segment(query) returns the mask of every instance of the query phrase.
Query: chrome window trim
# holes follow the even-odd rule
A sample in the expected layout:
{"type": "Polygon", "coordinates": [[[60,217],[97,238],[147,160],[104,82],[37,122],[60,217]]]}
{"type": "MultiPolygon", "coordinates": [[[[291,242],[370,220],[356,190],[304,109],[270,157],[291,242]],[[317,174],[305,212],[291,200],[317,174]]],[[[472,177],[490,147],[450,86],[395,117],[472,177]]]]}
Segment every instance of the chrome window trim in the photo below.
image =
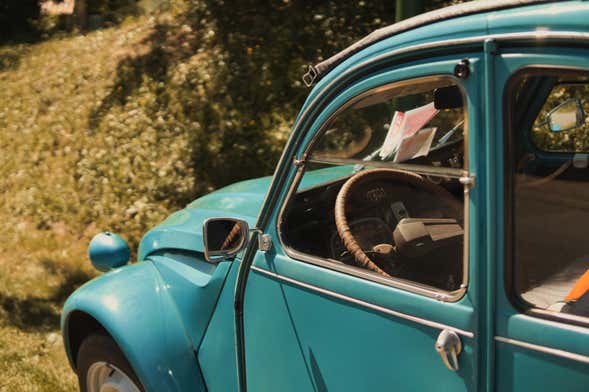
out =
{"type": "Polygon", "coordinates": [[[530,303],[529,305],[530,307],[523,313],[532,317],[553,321],[561,326],[577,326],[581,328],[587,328],[589,325],[589,317],[572,314],[564,313],[557,311],[545,309],[534,307],[535,305],[530,303]]]}
{"type": "MultiPolygon", "coordinates": [[[[305,262],[406,291],[436,299],[445,302],[458,302],[466,293],[468,285],[469,263],[469,252],[470,248],[468,243],[470,226],[469,203],[469,185],[464,185],[464,204],[463,211],[465,220],[463,255],[463,276],[459,290],[447,291],[396,277],[387,278],[372,272],[344,264],[335,260],[326,259],[298,251],[285,243],[281,229],[285,212],[290,201],[295,195],[299,184],[305,172],[305,163],[310,152],[326,129],[325,125],[329,124],[331,120],[360,100],[370,95],[419,82],[450,81],[458,86],[463,96],[463,101],[467,103],[467,95],[458,78],[447,74],[436,74],[395,81],[377,86],[354,96],[334,111],[323,123],[309,142],[304,151],[296,175],[289,187],[288,191],[279,208],[276,229],[278,240],[287,255],[296,261],[305,262]]],[[[386,167],[398,167],[404,169],[412,169],[425,175],[450,177],[456,179],[473,174],[468,172],[469,160],[469,112],[467,107],[464,111],[464,165],[462,169],[438,168],[433,167],[428,173],[422,165],[402,164],[386,165],[386,167]]],[[[309,161],[316,161],[316,159],[309,159],[309,161]]]]}
{"type": "Polygon", "coordinates": [[[259,273],[278,280],[300,287],[323,294],[327,296],[341,300],[396,317],[415,323],[439,330],[447,329],[453,331],[462,336],[469,338],[474,338],[474,333],[451,326],[393,310],[371,303],[367,302],[345,295],[326,289],[278,274],[256,266],[252,265],[251,269],[259,273]]]}
{"type": "Polygon", "coordinates": [[[288,250],[291,254],[286,254],[296,261],[300,261],[325,268],[370,281],[428,297],[444,302],[455,302],[454,298],[461,298],[464,288],[451,292],[447,292],[415,282],[393,277],[387,278],[360,267],[351,266],[332,259],[324,259],[303,253],[282,245],[286,252],[288,250]]]}
{"type": "Polygon", "coordinates": [[[548,347],[530,343],[523,341],[508,338],[499,336],[495,336],[494,339],[499,342],[506,344],[512,345],[539,352],[555,356],[572,360],[578,362],[589,364],[589,356],[584,355],[570,352],[565,350],[548,347]]]}
{"type": "MultiPolygon", "coordinates": [[[[460,169],[444,167],[440,167],[401,163],[396,163],[381,161],[375,161],[373,162],[367,162],[363,165],[379,168],[390,168],[408,171],[427,176],[431,176],[446,177],[455,179],[459,179],[467,174],[464,169],[460,169]]],[[[305,160],[305,162],[312,163],[335,165],[354,165],[358,164],[358,160],[343,158],[320,159],[311,157],[305,160]]],[[[316,187],[322,186],[324,184],[321,184],[316,187]]]]}

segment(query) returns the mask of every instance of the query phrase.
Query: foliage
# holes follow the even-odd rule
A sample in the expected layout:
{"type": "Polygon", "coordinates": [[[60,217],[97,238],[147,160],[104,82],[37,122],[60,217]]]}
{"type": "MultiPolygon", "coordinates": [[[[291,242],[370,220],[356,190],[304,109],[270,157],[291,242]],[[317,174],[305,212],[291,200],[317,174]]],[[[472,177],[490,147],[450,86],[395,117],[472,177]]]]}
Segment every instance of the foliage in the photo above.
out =
{"type": "MultiPolygon", "coordinates": [[[[14,174],[1,184],[14,191],[4,194],[4,203],[14,214],[31,217],[42,230],[64,221],[74,230],[83,231],[89,226],[122,232],[135,244],[146,229],[199,195],[239,179],[270,174],[285,141],[292,121],[306,93],[299,80],[303,65],[326,53],[331,53],[385,22],[368,16],[358,17],[352,6],[342,8],[326,1],[322,7],[305,5],[244,3],[239,12],[224,4],[196,2],[174,2],[172,12],[115,30],[105,30],[82,37],[51,41],[37,46],[33,55],[23,57],[17,70],[0,74],[1,83],[6,87],[0,94],[0,128],[8,130],[0,136],[1,149],[12,152],[0,157],[1,164],[14,174]],[[338,39],[331,29],[342,29],[338,39]],[[276,34],[264,34],[275,25],[276,34]]],[[[360,15],[393,14],[384,3],[360,15]]]]}
{"type": "Polygon", "coordinates": [[[589,125],[588,118],[584,118],[584,125],[572,129],[559,132],[551,132],[547,124],[546,120],[548,113],[564,102],[569,100],[582,98],[581,103],[585,116],[589,111],[589,101],[583,98],[588,96],[589,90],[589,82],[586,78],[573,78],[574,84],[568,83],[558,83],[553,87],[540,111],[535,121],[530,135],[532,143],[540,150],[554,152],[589,152],[589,125]]]}
{"type": "MultiPolygon", "coordinates": [[[[165,153],[176,146],[167,144],[157,149],[144,140],[150,133],[145,131],[135,139],[133,133],[147,125],[141,119],[119,109],[97,129],[90,129],[88,124],[90,113],[110,91],[118,61],[141,48],[136,45],[150,32],[153,24],[141,23],[101,32],[82,37],[54,40],[39,44],[20,58],[20,63],[16,68],[0,73],[0,82],[4,88],[0,90],[0,132],[0,165],[8,175],[0,180],[0,188],[10,190],[0,195],[3,206],[14,215],[31,218],[39,229],[48,229],[61,222],[66,222],[74,231],[82,232],[92,223],[102,228],[108,228],[112,218],[122,223],[130,219],[125,212],[147,192],[156,191],[157,170],[144,168],[153,165],[164,166],[153,155],[168,157],[165,153]],[[111,166],[115,154],[125,154],[132,164],[111,166]],[[95,166],[89,167],[85,164],[88,153],[92,153],[95,166]],[[133,176],[137,180],[129,184],[125,176],[133,176]],[[135,127],[125,128],[126,123],[139,124],[135,127]],[[140,183],[145,184],[138,188],[131,187],[140,183]],[[92,189],[94,183],[101,184],[92,189]]],[[[162,203],[144,214],[141,230],[147,222],[154,223],[169,211],[169,205],[162,203]],[[149,213],[160,214],[150,218],[149,213]]]]}
{"type": "Polygon", "coordinates": [[[88,6],[88,14],[104,14],[115,11],[122,8],[130,6],[136,5],[137,0],[93,0],[87,2],[88,6]]]}
{"type": "Polygon", "coordinates": [[[0,3],[0,43],[21,38],[30,38],[36,31],[34,23],[40,16],[40,5],[38,0],[2,0],[0,3]]]}
{"type": "Polygon", "coordinates": [[[0,186],[11,191],[3,193],[2,202],[14,214],[32,219],[42,230],[65,221],[74,231],[83,232],[89,226],[123,232],[135,246],[145,230],[199,195],[238,180],[270,174],[282,149],[293,120],[307,93],[299,79],[306,65],[332,54],[376,28],[391,23],[395,15],[390,1],[340,3],[332,0],[310,3],[303,1],[243,1],[238,8],[232,3],[210,0],[173,0],[168,12],[83,36],[51,40],[37,45],[0,49],[0,59],[17,52],[20,63],[8,60],[6,70],[0,69],[0,130],[0,148],[7,153],[0,156],[0,165],[12,175],[0,180],[0,186]]]}
{"type": "Polygon", "coordinates": [[[107,24],[119,23],[131,14],[136,16],[141,13],[138,4],[138,0],[87,0],[87,15],[100,15],[107,24]]]}

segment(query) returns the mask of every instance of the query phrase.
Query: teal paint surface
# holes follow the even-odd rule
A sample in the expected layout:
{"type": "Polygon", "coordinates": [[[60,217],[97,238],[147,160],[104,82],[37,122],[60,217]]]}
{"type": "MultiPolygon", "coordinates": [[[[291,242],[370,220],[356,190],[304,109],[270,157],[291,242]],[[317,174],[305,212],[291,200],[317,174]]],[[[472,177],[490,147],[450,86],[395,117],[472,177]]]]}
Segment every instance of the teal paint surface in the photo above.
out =
{"type": "MultiPolygon", "coordinates": [[[[484,291],[483,299],[480,304],[482,317],[484,321],[480,323],[481,327],[480,331],[481,335],[480,344],[482,348],[481,360],[484,365],[481,370],[481,380],[480,385],[484,385],[485,390],[494,390],[494,375],[495,359],[494,330],[493,325],[495,314],[495,303],[493,294],[496,286],[495,269],[491,261],[497,259],[497,248],[493,246],[487,246],[483,257],[486,261],[484,269],[484,277],[479,280],[484,291]]],[[[495,56],[498,49],[496,41],[487,39],[484,44],[484,75],[483,80],[484,90],[484,127],[485,131],[483,136],[484,152],[483,156],[487,157],[495,155],[498,132],[493,132],[497,127],[495,115],[495,72],[494,68],[495,56]]],[[[495,244],[497,236],[497,225],[496,204],[498,200],[487,193],[487,198],[482,219],[485,223],[485,244],[495,244]]],[[[481,167],[485,173],[482,179],[483,192],[490,189],[496,189],[497,174],[503,171],[496,171],[494,165],[487,160],[481,167]]]]}
{"type": "Polygon", "coordinates": [[[499,342],[496,349],[497,365],[497,379],[496,386],[498,391],[558,391],[577,392],[586,391],[589,384],[589,373],[587,364],[559,359],[554,356],[504,344],[499,342]]]}
{"type": "Polygon", "coordinates": [[[61,324],[68,354],[72,363],[74,362],[68,347],[68,318],[72,311],[79,311],[91,315],[101,324],[117,343],[147,390],[152,391],[179,391],[190,385],[193,391],[204,391],[205,387],[194,355],[192,343],[179,315],[177,307],[169,293],[170,282],[165,282],[152,263],[147,261],[118,269],[103,275],[82,286],[66,301],[62,313],[61,324]]]}
{"type": "MultiPolygon", "coordinates": [[[[448,372],[433,348],[439,331],[404,320],[269,278],[253,270],[248,285],[245,310],[248,383],[248,390],[266,390],[270,384],[279,390],[389,390],[392,384],[396,390],[475,390],[473,339],[463,338],[464,350],[460,357],[462,369],[457,373],[448,372]],[[270,375],[257,365],[262,357],[265,362],[276,364],[270,375]],[[256,313],[253,309],[265,309],[256,313]]],[[[474,323],[471,305],[466,298],[458,303],[441,303],[433,299],[367,281],[306,263],[295,263],[287,257],[257,253],[254,265],[258,267],[357,299],[408,314],[452,325],[467,330],[472,330],[474,323]]]]}
{"type": "Polygon", "coordinates": [[[239,264],[233,262],[230,271],[205,336],[198,350],[198,359],[200,363],[203,376],[207,386],[208,391],[235,391],[237,387],[235,340],[233,296],[239,264]]]}
{"type": "Polygon", "coordinates": [[[175,253],[164,253],[160,255],[153,255],[148,258],[157,269],[163,279],[168,285],[167,292],[178,309],[178,314],[191,340],[193,347],[197,348],[200,344],[212,315],[218,298],[232,263],[225,261],[215,265],[198,258],[175,253]]]}
{"type": "Polygon", "coordinates": [[[90,260],[94,267],[100,271],[104,272],[121,267],[128,262],[131,254],[129,246],[124,239],[116,234],[108,232],[101,232],[93,237],[89,245],[88,252],[90,260]]]}

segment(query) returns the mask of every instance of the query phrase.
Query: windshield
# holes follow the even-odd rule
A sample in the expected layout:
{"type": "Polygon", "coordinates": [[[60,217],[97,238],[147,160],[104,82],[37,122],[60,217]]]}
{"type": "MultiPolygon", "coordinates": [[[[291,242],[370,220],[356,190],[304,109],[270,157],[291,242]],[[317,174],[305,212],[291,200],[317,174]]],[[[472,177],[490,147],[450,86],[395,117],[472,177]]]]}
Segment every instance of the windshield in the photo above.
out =
{"type": "Polygon", "coordinates": [[[458,87],[450,80],[437,78],[416,81],[381,88],[368,92],[333,117],[325,127],[310,156],[310,160],[330,164],[356,164],[361,166],[387,163],[390,167],[399,164],[412,164],[436,167],[463,168],[463,145],[465,122],[465,113],[462,95],[458,87]]]}

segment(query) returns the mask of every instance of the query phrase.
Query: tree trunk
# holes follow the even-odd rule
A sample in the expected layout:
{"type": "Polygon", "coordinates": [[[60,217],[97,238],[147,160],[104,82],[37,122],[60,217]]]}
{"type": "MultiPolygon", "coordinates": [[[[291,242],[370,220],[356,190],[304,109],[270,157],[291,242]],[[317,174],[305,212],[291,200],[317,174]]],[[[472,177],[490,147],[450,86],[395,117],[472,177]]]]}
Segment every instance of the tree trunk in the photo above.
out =
{"type": "Polygon", "coordinates": [[[88,22],[88,18],[87,5],[86,0],[75,0],[74,13],[75,22],[78,28],[83,31],[87,30],[88,22]]]}
{"type": "Polygon", "coordinates": [[[400,21],[422,13],[425,11],[425,0],[397,0],[396,2],[395,19],[395,23],[400,21]]]}

